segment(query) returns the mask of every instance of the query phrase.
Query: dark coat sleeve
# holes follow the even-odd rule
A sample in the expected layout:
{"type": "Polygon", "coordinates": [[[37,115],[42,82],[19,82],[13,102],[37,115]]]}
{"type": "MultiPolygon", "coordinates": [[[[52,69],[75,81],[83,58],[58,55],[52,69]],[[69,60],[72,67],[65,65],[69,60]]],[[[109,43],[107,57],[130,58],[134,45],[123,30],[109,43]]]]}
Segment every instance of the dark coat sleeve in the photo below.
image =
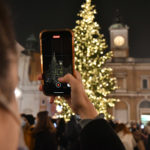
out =
{"type": "Polygon", "coordinates": [[[125,150],[125,149],[122,143],[119,138],[114,131],[110,125],[103,119],[97,119],[92,121],[84,127],[81,133],[80,138],[81,150],[125,150]]]}

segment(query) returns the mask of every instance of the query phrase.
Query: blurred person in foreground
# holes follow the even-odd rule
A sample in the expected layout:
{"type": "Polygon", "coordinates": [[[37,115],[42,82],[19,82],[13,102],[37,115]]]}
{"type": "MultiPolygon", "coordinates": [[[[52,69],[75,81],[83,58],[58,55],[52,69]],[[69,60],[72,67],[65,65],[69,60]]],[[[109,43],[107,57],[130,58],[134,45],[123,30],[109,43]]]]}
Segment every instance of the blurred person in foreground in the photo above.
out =
{"type": "Polygon", "coordinates": [[[16,44],[14,34],[12,28],[11,16],[9,11],[7,7],[5,5],[2,0],[0,0],[0,149],[3,150],[17,150],[18,146],[20,130],[20,116],[18,111],[17,104],[15,97],[14,91],[16,87],[18,82],[17,67],[18,60],[18,56],[15,44],[16,44]]]}
{"type": "Polygon", "coordinates": [[[35,141],[33,150],[57,150],[56,134],[56,130],[52,122],[49,118],[48,113],[47,111],[42,111],[44,112],[39,112],[37,115],[37,123],[34,130],[33,131],[33,135],[34,141],[35,141]]]}
{"type": "MultiPolygon", "coordinates": [[[[95,108],[88,98],[83,87],[81,76],[79,72],[75,71],[75,77],[70,74],[68,74],[63,77],[58,79],[59,81],[60,82],[65,83],[69,83],[71,86],[71,97],[66,99],[68,103],[74,112],[78,115],[80,115],[81,120],[80,121],[80,125],[82,129],[80,136],[80,149],[83,150],[125,150],[124,147],[119,138],[111,127],[108,123],[108,122],[103,119],[99,118],[99,116],[95,108]]],[[[50,100],[52,104],[55,98],[56,97],[51,97],[52,98],[50,100]]],[[[42,80],[42,76],[43,75],[39,76],[39,79],[42,80]]],[[[41,84],[40,89],[42,92],[42,86],[41,84]]]]}

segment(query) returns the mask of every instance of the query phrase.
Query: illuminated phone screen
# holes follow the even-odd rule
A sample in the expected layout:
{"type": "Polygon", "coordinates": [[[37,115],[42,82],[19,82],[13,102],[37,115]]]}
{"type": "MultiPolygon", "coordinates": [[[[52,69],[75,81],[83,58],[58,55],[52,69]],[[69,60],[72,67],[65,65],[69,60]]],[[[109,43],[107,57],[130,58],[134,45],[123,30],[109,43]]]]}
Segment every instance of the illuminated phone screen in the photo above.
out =
{"type": "Polygon", "coordinates": [[[70,32],[68,31],[63,31],[61,32],[44,32],[42,35],[42,48],[43,62],[43,66],[44,86],[44,90],[47,95],[51,95],[52,94],[56,95],[67,94],[67,96],[70,92],[70,86],[69,84],[61,83],[58,80],[58,78],[63,76],[68,73],[73,73],[72,54],[72,36],[70,32]]]}

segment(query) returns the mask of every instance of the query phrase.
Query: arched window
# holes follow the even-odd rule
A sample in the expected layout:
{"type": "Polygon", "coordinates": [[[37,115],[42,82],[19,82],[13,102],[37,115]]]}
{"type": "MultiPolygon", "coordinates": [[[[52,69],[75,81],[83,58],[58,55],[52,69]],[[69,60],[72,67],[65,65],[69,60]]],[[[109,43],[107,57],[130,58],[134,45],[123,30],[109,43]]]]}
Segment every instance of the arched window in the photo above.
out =
{"type": "Polygon", "coordinates": [[[150,101],[144,100],[146,101],[141,102],[140,107],[141,108],[150,108],[150,101]]]}

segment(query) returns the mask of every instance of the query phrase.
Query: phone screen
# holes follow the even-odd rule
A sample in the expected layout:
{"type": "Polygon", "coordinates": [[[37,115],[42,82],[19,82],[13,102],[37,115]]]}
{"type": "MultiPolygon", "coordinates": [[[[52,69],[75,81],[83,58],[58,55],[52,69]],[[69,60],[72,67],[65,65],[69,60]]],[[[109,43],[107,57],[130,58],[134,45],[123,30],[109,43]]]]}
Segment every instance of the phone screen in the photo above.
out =
{"type": "Polygon", "coordinates": [[[59,77],[63,77],[65,74],[69,73],[73,74],[73,63],[72,44],[72,36],[71,32],[67,31],[48,31],[42,33],[42,49],[43,69],[44,87],[44,91],[46,95],[57,95],[70,94],[70,85],[65,83],[60,83],[58,80],[59,77]]]}

